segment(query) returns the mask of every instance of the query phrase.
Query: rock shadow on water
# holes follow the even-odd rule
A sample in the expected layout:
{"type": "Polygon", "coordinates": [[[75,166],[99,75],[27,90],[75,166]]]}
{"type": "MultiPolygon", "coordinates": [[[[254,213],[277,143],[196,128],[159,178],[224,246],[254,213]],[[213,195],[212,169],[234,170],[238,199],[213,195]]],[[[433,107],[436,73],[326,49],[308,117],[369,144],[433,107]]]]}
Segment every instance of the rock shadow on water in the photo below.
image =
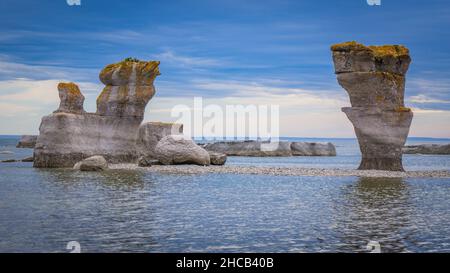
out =
{"type": "Polygon", "coordinates": [[[403,178],[359,178],[356,183],[350,184],[342,189],[342,200],[340,204],[335,207],[337,233],[336,238],[339,242],[336,251],[341,252],[369,252],[366,248],[367,244],[371,241],[380,242],[382,252],[408,252],[406,240],[404,239],[411,236],[412,216],[412,211],[414,207],[410,200],[410,195],[408,185],[403,178]]]}

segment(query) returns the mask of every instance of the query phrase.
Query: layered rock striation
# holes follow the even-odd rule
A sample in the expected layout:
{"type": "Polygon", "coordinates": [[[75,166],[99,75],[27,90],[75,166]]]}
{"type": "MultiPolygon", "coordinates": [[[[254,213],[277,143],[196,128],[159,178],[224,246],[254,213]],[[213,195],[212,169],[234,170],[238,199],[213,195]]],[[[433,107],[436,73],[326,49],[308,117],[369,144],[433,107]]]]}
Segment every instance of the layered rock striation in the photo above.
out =
{"type": "Polygon", "coordinates": [[[353,124],[359,143],[362,154],[362,159],[359,169],[364,170],[371,169],[397,171],[404,171],[402,163],[402,148],[406,141],[413,116],[412,111],[404,106],[405,76],[411,61],[408,48],[396,45],[380,46],[367,46],[354,42],[341,43],[331,47],[335,70],[339,84],[346,90],[350,98],[351,107],[341,108],[353,124]]]}
{"type": "Polygon", "coordinates": [[[103,156],[109,163],[133,162],[137,161],[136,143],[139,127],[142,121],[146,105],[155,93],[153,82],[160,73],[158,68],[159,62],[154,61],[146,62],[130,60],[106,66],[100,73],[100,79],[106,86],[97,100],[97,113],[88,113],[83,110],[84,98],[75,83],[63,83],[58,86],[61,102],[59,109],[50,115],[43,117],[40,127],[40,131],[34,152],[34,166],[40,168],[73,167],[75,163],[92,156],[103,156]]]}

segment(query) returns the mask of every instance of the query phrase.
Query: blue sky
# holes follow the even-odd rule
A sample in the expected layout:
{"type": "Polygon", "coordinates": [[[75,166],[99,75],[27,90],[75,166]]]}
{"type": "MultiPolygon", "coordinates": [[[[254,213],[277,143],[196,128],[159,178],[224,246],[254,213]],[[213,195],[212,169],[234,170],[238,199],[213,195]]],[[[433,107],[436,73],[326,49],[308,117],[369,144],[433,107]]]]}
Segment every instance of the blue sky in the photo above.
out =
{"type": "Polygon", "coordinates": [[[365,44],[404,44],[410,49],[413,61],[407,76],[406,104],[415,110],[415,117],[411,131],[412,136],[450,137],[450,8],[446,0],[422,1],[382,0],[382,6],[368,6],[365,0],[335,0],[219,1],[215,0],[119,1],[81,0],[81,6],[68,6],[65,0],[1,0],[0,7],[2,22],[0,30],[0,134],[37,133],[40,118],[56,109],[58,104],[56,85],[58,81],[73,81],[79,83],[87,99],[85,108],[95,111],[95,98],[103,88],[98,79],[98,72],[106,65],[130,56],[146,60],[161,60],[161,75],[156,81],[157,94],[148,107],[145,120],[171,121],[169,108],[180,103],[189,104],[193,96],[200,96],[210,103],[279,104],[281,109],[281,134],[287,136],[328,137],[354,137],[353,128],[339,108],[349,104],[346,93],[336,82],[329,47],[335,43],[351,40],[356,40],[365,44]]]}

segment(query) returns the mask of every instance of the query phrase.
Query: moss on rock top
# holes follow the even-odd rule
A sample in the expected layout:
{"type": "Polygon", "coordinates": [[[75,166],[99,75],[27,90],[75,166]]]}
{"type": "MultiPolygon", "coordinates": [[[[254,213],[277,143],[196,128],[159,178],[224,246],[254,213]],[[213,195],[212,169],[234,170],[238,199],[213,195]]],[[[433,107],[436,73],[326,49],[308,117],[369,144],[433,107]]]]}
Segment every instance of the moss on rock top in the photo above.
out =
{"type": "Polygon", "coordinates": [[[393,45],[371,46],[366,46],[362,44],[355,41],[352,41],[333,45],[331,48],[332,51],[346,52],[355,51],[364,51],[371,52],[374,56],[378,58],[386,56],[396,57],[395,58],[403,56],[409,56],[409,50],[405,47],[401,45],[393,45]]]}

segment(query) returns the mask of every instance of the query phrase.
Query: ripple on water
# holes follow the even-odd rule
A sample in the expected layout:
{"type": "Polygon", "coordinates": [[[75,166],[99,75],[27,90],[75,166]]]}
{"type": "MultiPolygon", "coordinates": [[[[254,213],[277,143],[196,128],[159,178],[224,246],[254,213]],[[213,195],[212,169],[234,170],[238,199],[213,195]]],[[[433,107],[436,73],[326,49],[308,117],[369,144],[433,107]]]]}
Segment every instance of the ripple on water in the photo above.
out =
{"type": "Polygon", "coordinates": [[[185,252],[364,252],[369,241],[379,241],[384,252],[450,252],[449,179],[441,179],[329,177],[298,177],[219,174],[187,175],[156,174],[137,170],[90,173],[59,170],[37,170],[30,168],[21,168],[18,176],[19,167],[0,168],[0,237],[8,239],[0,241],[0,251],[60,252],[64,250],[68,241],[79,241],[84,251],[95,252],[185,252]]]}

